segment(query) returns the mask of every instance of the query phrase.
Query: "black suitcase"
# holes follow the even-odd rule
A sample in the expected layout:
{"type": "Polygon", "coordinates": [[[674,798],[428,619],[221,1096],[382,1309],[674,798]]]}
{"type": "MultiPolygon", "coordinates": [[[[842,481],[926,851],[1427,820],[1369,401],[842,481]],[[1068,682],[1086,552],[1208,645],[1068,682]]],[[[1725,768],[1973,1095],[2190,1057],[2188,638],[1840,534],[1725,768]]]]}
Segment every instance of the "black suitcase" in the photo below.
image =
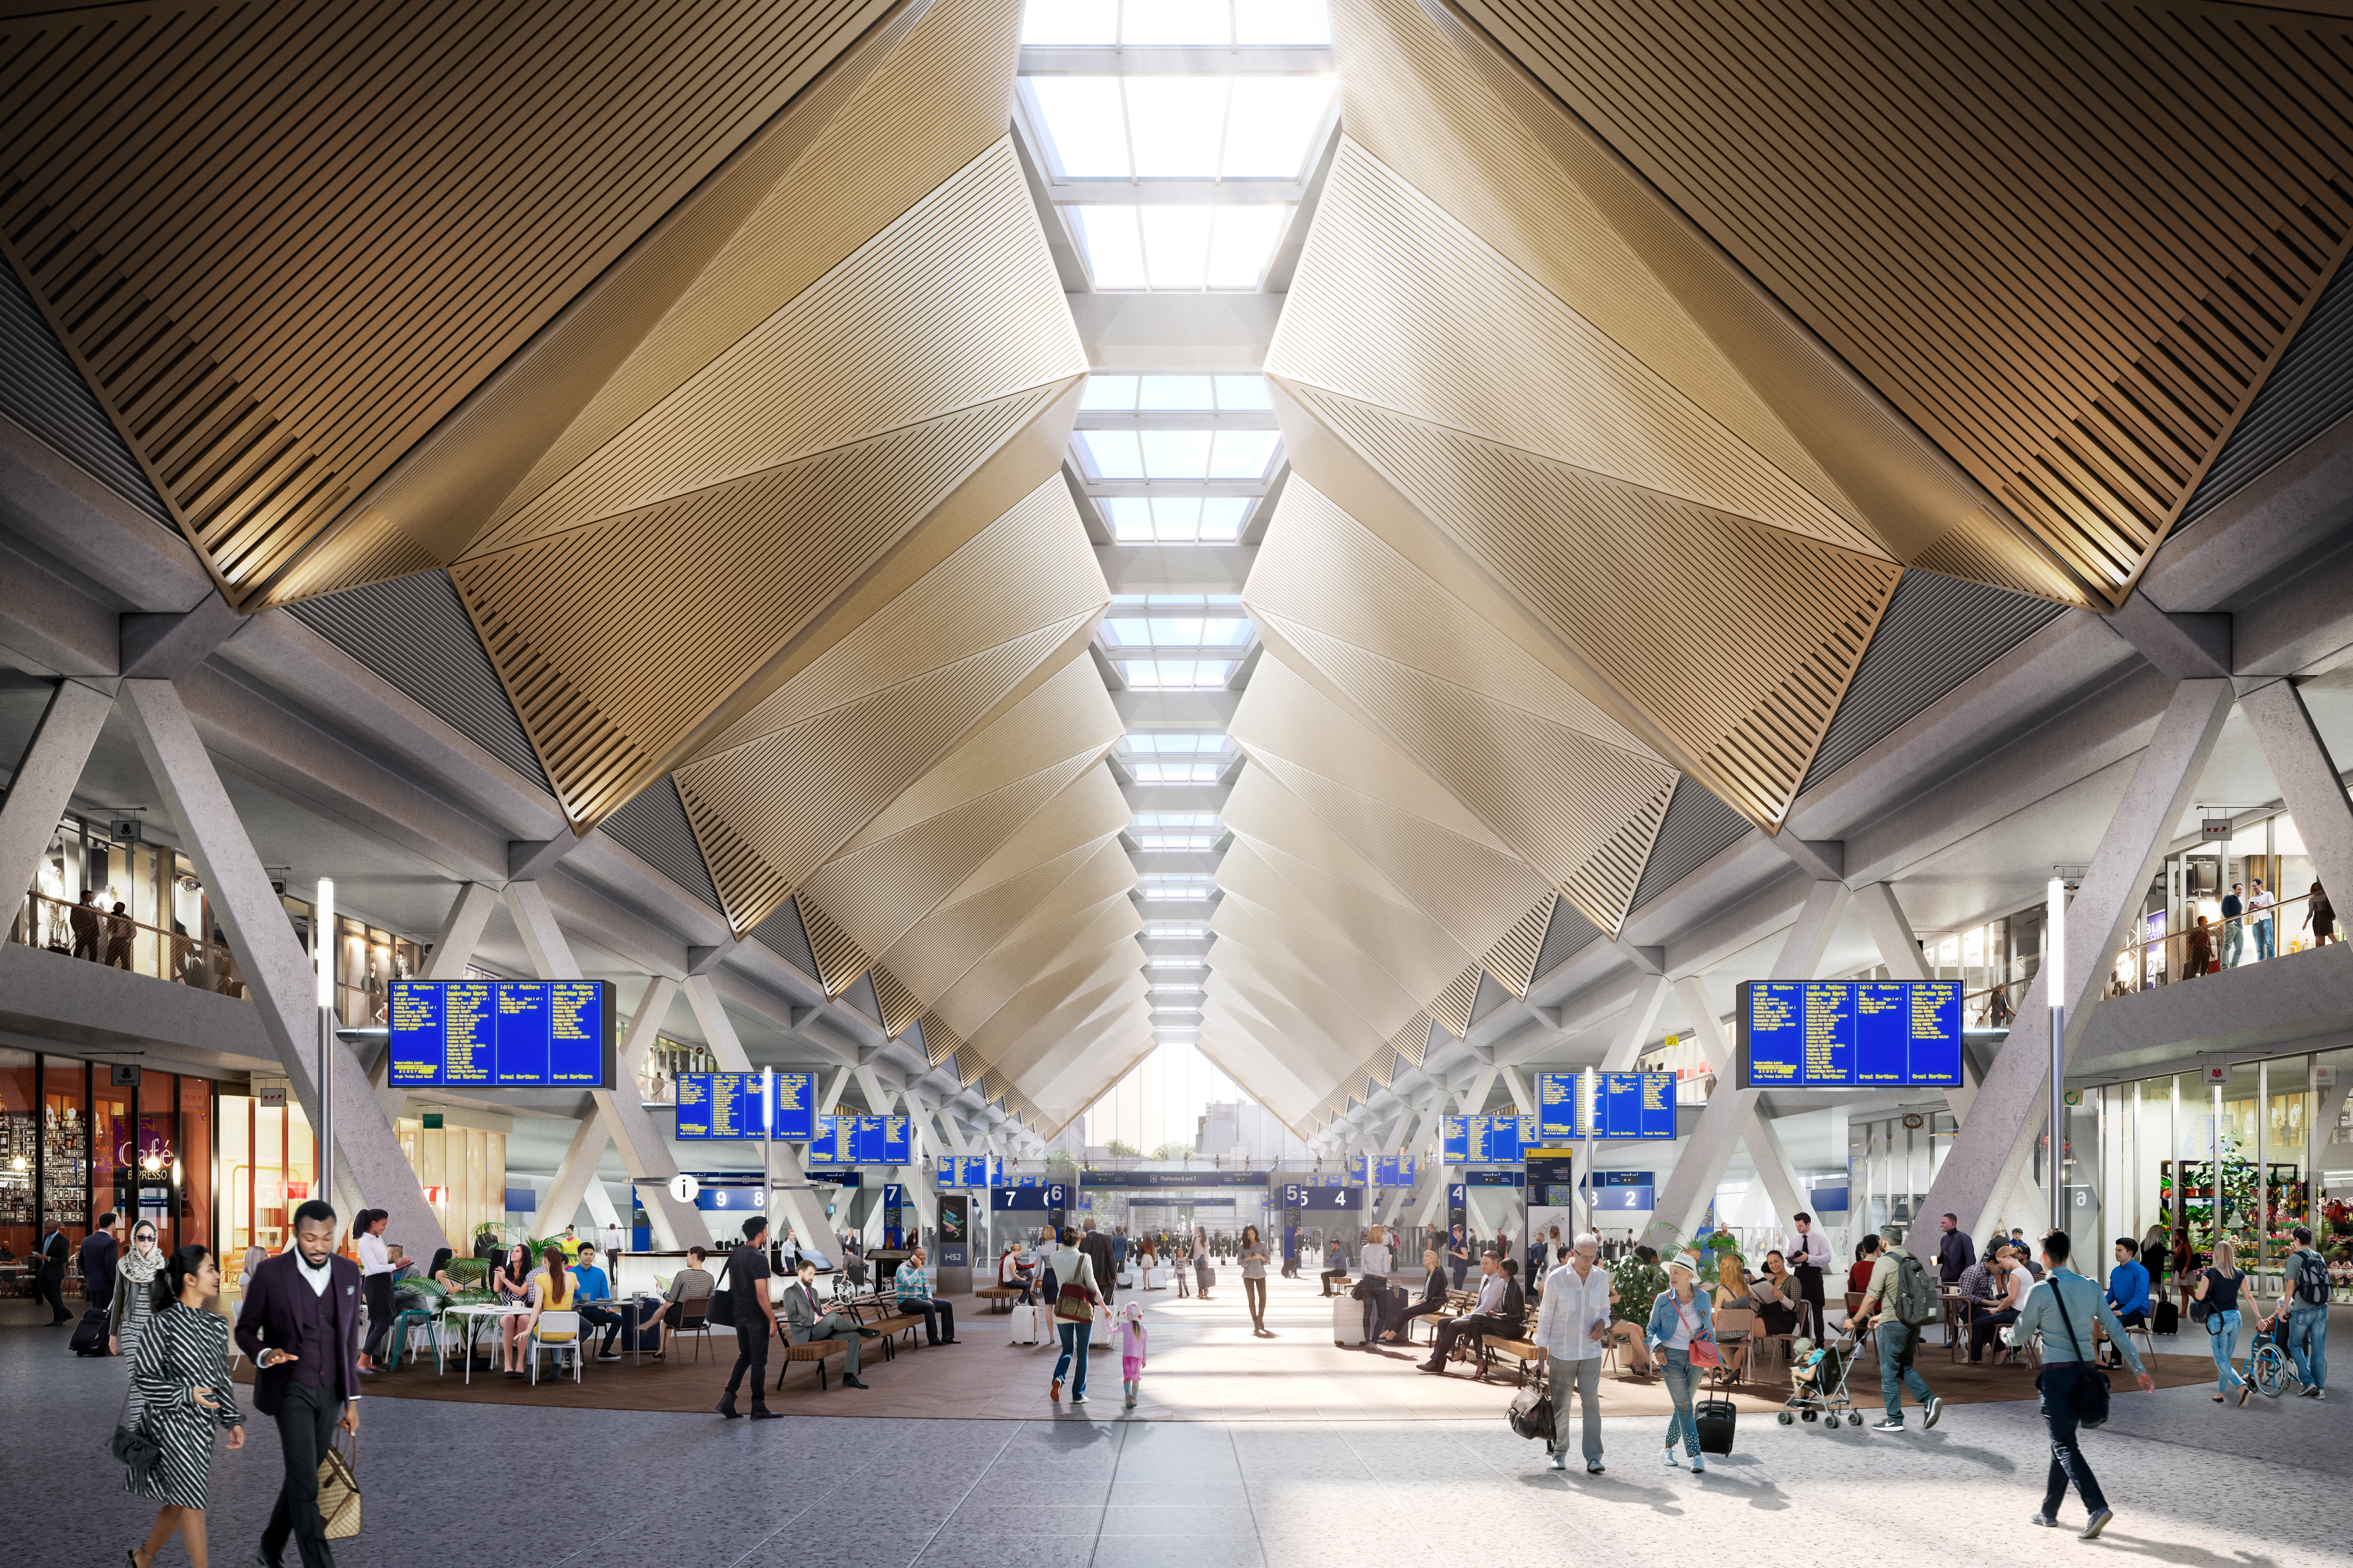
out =
{"type": "Polygon", "coordinates": [[[1694,1401],[1694,1412],[1702,1454],[1724,1456],[1733,1452],[1737,1411],[1732,1399],[1720,1396],[1719,1379],[1712,1376],[1709,1386],[1709,1396],[1694,1401]]]}
{"type": "Polygon", "coordinates": [[[2153,1333],[2169,1335],[2178,1333],[2179,1326],[2178,1305],[2170,1300],[2158,1303],[2152,1315],[2151,1328],[2153,1333]]]}
{"type": "Polygon", "coordinates": [[[102,1357],[110,1354],[108,1311],[101,1308],[91,1308],[85,1312],[70,1335],[69,1347],[76,1355],[86,1357],[102,1357]]]}

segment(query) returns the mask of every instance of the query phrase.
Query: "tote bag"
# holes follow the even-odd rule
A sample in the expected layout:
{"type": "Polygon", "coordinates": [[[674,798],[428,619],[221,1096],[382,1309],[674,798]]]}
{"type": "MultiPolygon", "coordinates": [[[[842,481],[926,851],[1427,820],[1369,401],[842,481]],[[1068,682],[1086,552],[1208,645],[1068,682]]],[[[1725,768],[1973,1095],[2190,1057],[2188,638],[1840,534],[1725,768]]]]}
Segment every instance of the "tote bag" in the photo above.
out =
{"type": "Polygon", "coordinates": [[[340,1439],[332,1442],[318,1468],[318,1508],[328,1540],[343,1540],[357,1536],[361,1526],[361,1494],[355,1473],[356,1435],[349,1435],[347,1443],[340,1439]]]}

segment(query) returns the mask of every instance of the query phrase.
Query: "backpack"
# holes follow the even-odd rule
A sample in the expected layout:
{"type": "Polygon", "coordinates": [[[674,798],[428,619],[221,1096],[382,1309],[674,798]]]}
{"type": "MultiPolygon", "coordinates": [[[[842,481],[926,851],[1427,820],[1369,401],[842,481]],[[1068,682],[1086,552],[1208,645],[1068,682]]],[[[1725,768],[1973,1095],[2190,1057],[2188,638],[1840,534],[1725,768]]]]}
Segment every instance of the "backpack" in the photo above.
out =
{"type": "Polygon", "coordinates": [[[1929,1282],[1926,1270],[1917,1257],[1907,1250],[1899,1250],[1896,1255],[1897,1277],[1894,1293],[1895,1316],[1905,1325],[1917,1327],[1941,1321],[1942,1310],[1936,1290],[1929,1282]]]}
{"type": "Polygon", "coordinates": [[[2331,1296],[2331,1283],[2326,1262],[2316,1250],[2306,1247],[2297,1253],[2294,1300],[2300,1305],[2327,1306],[2331,1296]]]}

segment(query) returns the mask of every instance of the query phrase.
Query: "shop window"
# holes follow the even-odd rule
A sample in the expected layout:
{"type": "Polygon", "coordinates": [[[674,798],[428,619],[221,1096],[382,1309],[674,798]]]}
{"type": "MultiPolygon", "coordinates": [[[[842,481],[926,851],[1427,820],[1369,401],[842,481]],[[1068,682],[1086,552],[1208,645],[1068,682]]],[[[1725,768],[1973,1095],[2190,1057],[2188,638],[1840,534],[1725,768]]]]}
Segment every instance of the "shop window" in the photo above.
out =
{"type": "Polygon", "coordinates": [[[29,1052],[0,1048],[0,1266],[20,1264],[38,1245],[36,1200],[37,1165],[42,1156],[35,1057],[29,1052]]]}

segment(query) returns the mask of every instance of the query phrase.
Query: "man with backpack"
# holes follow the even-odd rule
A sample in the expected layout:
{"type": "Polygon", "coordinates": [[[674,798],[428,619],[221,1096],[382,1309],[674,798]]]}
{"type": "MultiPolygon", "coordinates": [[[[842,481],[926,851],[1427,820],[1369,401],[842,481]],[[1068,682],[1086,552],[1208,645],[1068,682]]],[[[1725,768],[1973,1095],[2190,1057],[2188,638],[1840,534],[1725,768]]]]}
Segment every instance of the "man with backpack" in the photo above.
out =
{"type": "Polygon", "coordinates": [[[2313,1247],[2313,1233],[2308,1226],[2296,1226],[2290,1232],[2296,1247],[2284,1260],[2283,1275],[2288,1283],[2288,1321],[2285,1343],[2297,1379],[2305,1384],[2301,1396],[2323,1400],[2326,1369],[2325,1343],[2331,1284],[2325,1258],[2313,1247]]]}
{"type": "Polygon", "coordinates": [[[1936,1289],[1919,1259],[1901,1246],[1904,1226],[1890,1222],[1877,1237],[1865,1237],[1864,1247],[1876,1257],[1858,1320],[1871,1328],[1880,1356],[1884,1417],[1870,1429],[1878,1432],[1905,1431],[1901,1394],[1907,1387],[1924,1409],[1923,1429],[1934,1427],[1941,1416],[1943,1403],[1931,1391],[1915,1363],[1921,1329],[1942,1316],[1936,1289]]]}

